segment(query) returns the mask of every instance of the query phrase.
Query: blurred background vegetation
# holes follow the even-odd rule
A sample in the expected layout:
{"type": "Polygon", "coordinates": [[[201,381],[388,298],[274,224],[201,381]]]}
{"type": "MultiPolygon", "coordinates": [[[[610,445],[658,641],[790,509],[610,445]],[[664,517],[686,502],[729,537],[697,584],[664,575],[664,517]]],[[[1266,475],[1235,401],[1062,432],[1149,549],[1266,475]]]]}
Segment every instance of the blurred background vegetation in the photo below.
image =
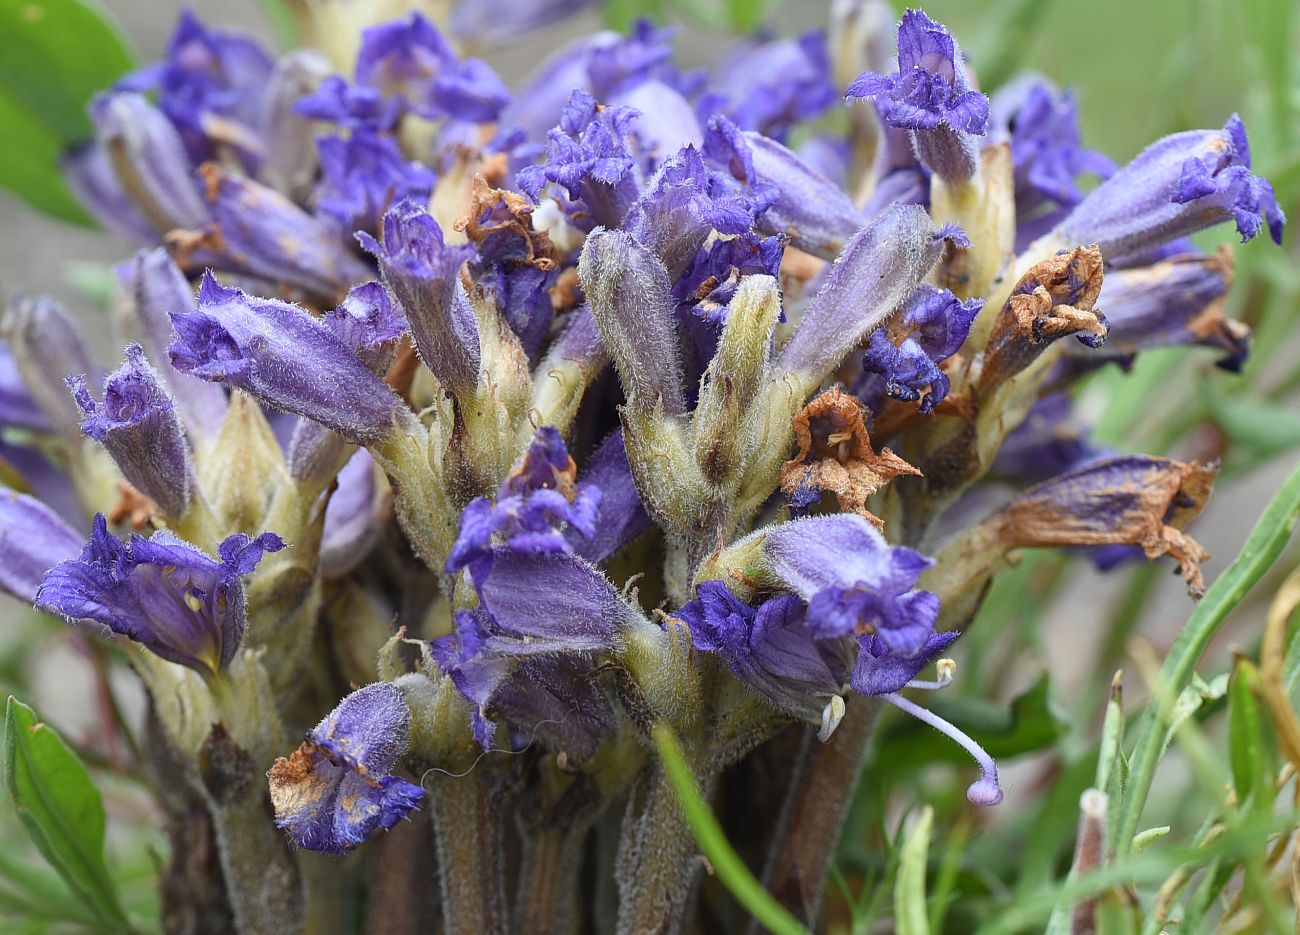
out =
{"type": "MultiPolygon", "coordinates": [[[[1212,643],[1199,665],[1186,628],[1193,609],[1181,583],[1162,566],[1127,566],[1104,576],[1076,557],[1034,553],[1000,579],[958,654],[961,669],[943,712],[984,742],[1004,766],[1008,802],[991,813],[972,814],[949,762],[955,754],[916,723],[890,719],[839,852],[830,925],[841,931],[1036,931],[1048,922],[1068,932],[1068,872],[1082,790],[1096,784],[1114,796],[1144,829],[1168,826],[1169,834],[1087,886],[1103,895],[1103,924],[1110,931],[1161,931],[1151,910],[1162,887],[1182,931],[1291,929],[1290,887],[1276,881],[1294,857],[1286,798],[1296,790],[1255,670],[1270,603],[1288,639],[1283,678],[1292,702],[1300,671],[1284,580],[1297,564],[1297,549],[1287,545],[1297,500],[1295,479],[1269,507],[1300,453],[1300,254],[1293,226],[1281,251],[1261,239],[1237,250],[1238,278],[1230,312],[1256,329],[1255,353],[1241,376],[1215,370],[1208,356],[1176,350],[1149,353],[1127,374],[1108,367],[1081,389],[1079,405],[1102,441],[1124,450],[1224,460],[1216,498],[1191,531],[1212,553],[1206,581],[1221,577],[1258,520],[1262,530],[1237,587],[1212,590],[1191,629],[1212,643]],[[1141,720],[1151,694],[1186,716],[1149,788],[1133,800],[1129,757],[1112,753],[1165,739],[1164,727],[1141,720]],[[1123,668],[1123,703],[1103,732],[1112,677],[1123,668]],[[928,849],[916,842],[932,808],[928,849]]],[[[1000,0],[924,0],[916,4],[949,27],[971,57],[986,91],[1020,70],[1035,70],[1078,92],[1084,142],[1122,164],[1161,134],[1218,125],[1238,110],[1249,128],[1257,173],[1271,180],[1294,225],[1300,217],[1300,6],[1292,0],[1000,0]]],[[[10,603],[0,604],[0,689],[19,691],[83,753],[96,776],[129,761],[128,734],[105,718],[100,700],[110,686],[130,710],[131,682],[117,679],[109,650],[10,603]]],[[[538,36],[487,56],[508,81],[520,79],[563,38],[646,14],[683,26],[679,64],[706,66],[731,31],[762,27],[785,36],[828,25],[830,3],[813,0],[612,0],[538,36]]],[[[68,302],[102,335],[106,263],[121,259],[123,248],[105,234],[37,212],[4,192],[0,196],[0,290],[48,290],[68,302]]],[[[111,850],[135,909],[157,918],[149,877],[166,844],[148,825],[148,801],[127,778],[106,785],[111,850]]],[[[175,0],[105,0],[140,61],[159,57],[181,5],[175,0]]],[[[0,916],[39,932],[51,919],[31,916],[22,893],[61,885],[53,876],[35,878],[8,847],[0,857],[0,916]]],[[[286,38],[275,0],[199,0],[190,4],[204,20],[286,38]]],[[[5,140],[9,171],[26,141],[12,134],[5,140]]],[[[10,812],[0,809],[0,834],[13,841],[10,812]]],[[[1229,229],[1200,240],[1206,248],[1232,238],[1229,229]]]]}

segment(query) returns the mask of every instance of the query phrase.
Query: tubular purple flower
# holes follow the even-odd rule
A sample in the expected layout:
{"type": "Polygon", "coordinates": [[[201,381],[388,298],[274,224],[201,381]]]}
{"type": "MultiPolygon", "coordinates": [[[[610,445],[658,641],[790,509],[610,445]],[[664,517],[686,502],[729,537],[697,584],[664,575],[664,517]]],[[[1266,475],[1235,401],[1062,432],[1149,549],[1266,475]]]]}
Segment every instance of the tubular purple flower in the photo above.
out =
{"type": "Polygon", "coordinates": [[[60,163],[64,178],[79,203],[106,229],[127,242],[144,246],[156,242],[157,236],[153,226],[134,204],[121,185],[104,149],[98,143],[90,142],[66,151],[60,163]]]}
{"type": "Polygon", "coordinates": [[[340,855],[354,848],[377,829],[390,829],[420,804],[423,789],[391,773],[408,746],[411,716],[400,690],[388,682],[377,682],[352,693],[307,734],[306,739],[289,758],[278,758],[267,775],[277,823],[299,848],[340,855]]]}
{"type": "Polygon", "coordinates": [[[640,112],[628,107],[601,107],[590,94],[576,89],[566,104],[558,126],[548,131],[546,162],[522,169],[517,176],[518,188],[537,201],[549,181],[565,189],[571,199],[581,201],[590,217],[585,226],[596,224],[612,227],[618,226],[637,197],[639,186],[635,162],[627,140],[640,112]]]}
{"type": "Polygon", "coordinates": [[[1224,316],[1224,305],[1235,275],[1231,250],[1225,246],[1213,254],[1185,254],[1141,268],[1112,271],[1107,274],[1096,304],[1105,309],[1110,331],[1105,345],[1096,351],[1067,345],[1067,351],[1083,360],[1110,359],[1126,363],[1142,350],[1160,347],[1191,345],[1217,349],[1225,354],[1215,365],[1232,372],[1239,371],[1249,351],[1251,332],[1247,325],[1224,316]]]}
{"type": "MultiPolygon", "coordinates": [[[[170,314],[194,311],[195,305],[194,290],[164,248],[155,248],[137,253],[134,258],[118,267],[119,279],[128,298],[134,321],[134,332],[149,359],[161,361],[167,359],[167,349],[173,334],[170,314]]],[[[184,373],[174,367],[166,366],[159,373],[170,391],[182,421],[195,439],[215,437],[221,429],[227,410],[226,396],[221,388],[184,373]]]]}
{"type": "Polygon", "coordinates": [[[372,272],[345,244],[338,231],[308,213],[272,189],[208,163],[201,170],[213,222],[201,231],[175,231],[168,239],[168,245],[179,265],[188,270],[204,267],[262,278],[274,283],[283,283],[327,300],[335,297],[354,283],[370,278],[372,272]]]}
{"type": "Polygon", "coordinates": [[[621,430],[617,430],[590,456],[580,476],[579,487],[585,486],[599,494],[593,535],[586,535],[574,525],[565,531],[573,553],[592,563],[603,563],[647,530],[652,523],[634,485],[621,430]]]}
{"type": "Polygon", "coordinates": [[[977,138],[986,134],[989,114],[989,99],[969,87],[960,52],[947,29],[918,10],[905,11],[898,30],[898,72],[888,76],[866,71],[847,87],[846,98],[871,98],[883,124],[911,131],[918,158],[932,172],[953,184],[971,179],[978,171],[980,159],[977,138]]]}
{"type": "Polygon", "coordinates": [[[56,429],[73,429],[80,421],[79,411],[68,393],[64,379],[75,374],[99,374],[90,359],[82,333],[66,310],[53,298],[41,295],[29,296],[18,295],[13,298],[0,324],[0,335],[7,343],[14,362],[31,397],[56,429]]]}
{"type": "Polygon", "coordinates": [[[961,635],[958,630],[929,635],[920,651],[913,655],[904,655],[896,652],[878,635],[857,637],[859,651],[849,680],[852,689],[865,696],[878,696],[900,691],[908,686],[923,669],[936,660],[961,635]]]}
{"type": "Polygon", "coordinates": [[[172,364],[182,372],[245,391],[265,404],[315,420],[359,444],[377,443],[390,435],[408,410],[402,402],[333,331],[300,308],[278,301],[251,297],[237,289],[221,286],[209,272],[201,282],[197,311],[172,314],[177,337],[168,350],[172,364]]]}
{"type": "Polygon", "coordinates": [[[357,449],[337,475],[337,488],[330,497],[325,514],[321,540],[319,565],[321,574],[326,577],[339,577],[350,572],[363,560],[378,537],[379,523],[376,513],[376,486],[374,461],[366,449],[357,449]]]}
{"type": "Polygon", "coordinates": [[[401,99],[383,95],[371,88],[350,83],[340,75],[330,75],[323,80],[313,92],[298,99],[294,105],[294,113],[303,118],[333,122],[346,129],[362,128],[377,131],[390,131],[403,114],[405,108],[401,99]]]}
{"type": "Polygon", "coordinates": [[[755,202],[756,226],[761,233],[786,235],[794,246],[827,259],[835,257],[850,239],[865,223],[865,218],[844,192],[828,179],[819,174],[783,145],[757,133],[740,130],[723,116],[717,116],[710,121],[704,147],[705,154],[747,188],[755,202]]]}
{"type": "Polygon", "coordinates": [[[146,539],[134,534],[127,543],[110,534],[103,514],[96,514],[91,535],[79,557],[62,562],[47,573],[36,596],[35,607],[62,616],[70,622],[92,621],[147,647],[158,657],[210,674],[227,667],[240,646],[245,628],[245,601],[241,577],[252,572],[265,552],[274,552],[286,547],[278,536],[267,532],[253,539],[240,533],[226,538],[219,546],[220,561],[214,560],[194,546],[163,530],[146,539]]]}
{"type": "Polygon", "coordinates": [[[426,202],[435,180],[434,173],[420,163],[407,161],[393,139],[363,128],[356,128],[345,138],[338,136],[322,136],[317,143],[323,176],[319,190],[319,211],[334,217],[345,232],[376,230],[381,217],[390,205],[408,199],[426,202]]]}
{"type": "Polygon", "coordinates": [[[493,122],[510,99],[509,91],[488,65],[479,59],[460,60],[452,46],[432,23],[415,12],[404,18],[375,26],[364,31],[356,63],[355,77],[358,84],[372,88],[387,96],[397,96],[413,112],[427,118],[449,117],[470,122],[493,122]]]}
{"type": "Polygon", "coordinates": [[[199,194],[190,158],[179,135],[170,121],[141,95],[130,93],[106,93],[96,97],[89,108],[97,140],[109,158],[121,187],[161,236],[176,228],[197,228],[207,221],[208,213],[199,194]]]}
{"type": "Polygon", "coordinates": [[[1125,257],[1149,251],[1189,234],[1232,219],[1243,242],[1252,239],[1266,225],[1274,241],[1280,245],[1286,218],[1275,199],[1270,183],[1250,172],[1251,158],[1245,127],[1235,113],[1221,130],[1199,130],[1176,133],[1155,142],[1091,193],[1052,232],[1063,244],[1097,243],[1108,263],[1121,263],[1125,257]]]}
{"type": "Polygon", "coordinates": [[[316,179],[319,166],[316,145],[318,128],[312,120],[297,110],[298,101],[316,92],[331,71],[328,58],[315,50],[299,49],[283,56],[275,63],[258,120],[266,141],[266,150],[258,171],[258,180],[296,202],[306,203],[316,179]]]}
{"type": "Polygon", "coordinates": [[[596,521],[602,500],[600,487],[576,481],[577,469],[556,429],[542,426],[530,446],[502,482],[494,501],[479,496],[465,508],[456,540],[445,567],[450,574],[468,568],[475,585],[481,585],[502,549],[523,554],[573,552],[572,538],[592,541],[596,533],[596,521]]]}
{"type": "Polygon", "coordinates": [[[623,222],[623,229],[640,243],[654,251],[664,264],[671,280],[678,280],[697,256],[706,239],[715,229],[719,234],[738,235],[747,233],[753,225],[755,212],[752,202],[715,173],[707,171],[698,150],[688,146],[663,163],[647,184],[641,196],[632,206],[623,222]]]}
{"type": "Polygon", "coordinates": [[[35,497],[0,487],[0,590],[29,603],[35,600],[42,582],[52,567],[76,557],[82,546],[82,539],[60,516],[35,497]]]}
{"type": "Polygon", "coordinates": [[[649,250],[624,231],[597,229],[587,238],[578,266],[579,277],[604,340],[613,358],[630,405],[647,415],[659,411],[668,417],[684,412],[683,376],[671,294],[671,283],[665,265],[649,250]]]}
{"type": "Polygon", "coordinates": [[[382,377],[392,363],[401,339],[408,331],[407,323],[399,308],[394,306],[387,291],[381,283],[373,281],[353,287],[343,302],[320,319],[323,325],[357,355],[358,359],[376,375],[382,377]]]}
{"type": "Polygon", "coordinates": [[[934,594],[914,587],[923,571],[934,561],[905,547],[890,547],[871,523],[857,514],[839,514],[792,521],[765,529],[762,564],[766,571],[809,603],[805,625],[815,638],[878,634],[891,651],[911,657],[922,651],[932,633],[940,602],[934,594]]]}
{"type": "Polygon", "coordinates": [[[126,347],[126,362],[106,379],[102,404],[97,404],[87,390],[85,374],[68,378],[68,385],[85,418],[81,425],[83,433],[101,443],[110,454],[128,482],[160,507],[167,516],[178,519],[187,511],[194,489],[194,469],[186,439],[172,401],[138,343],[126,347]]]}
{"type": "Polygon", "coordinates": [[[920,400],[919,411],[927,414],[946,397],[950,385],[948,377],[938,366],[961,348],[984,301],[979,299],[961,301],[949,291],[923,285],[908,300],[904,311],[871,334],[863,362],[864,379],[854,386],[854,391],[873,412],[879,413],[886,397],[905,400],[920,400]]]}
{"type": "Polygon", "coordinates": [[[779,360],[784,370],[798,374],[809,384],[820,383],[839,363],[914,292],[942,256],[944,239],[955,235],[949,230],[936,228],[923,208],[912,204],[891,207],[852,238],[824,280],[779,360]]]}
{"type": "Polygon", "coordinates": [[[199,161],[233,148],[252,166],[260,155],[262,146],[253,128],[258,127],[260,104],[272,72],[272,58],[256,40],[238,30],[208,29],[189,10],[183,11],[170,40],[165,59],[131,73],[117,83],[119,89],[138,92],[157,91],[160,109],[180,132],[192,160],[199,161]]]}
{"type": "Polygon", "coordinates": [[[563,20],[588,7],[595,5],[595,0],[476,0],[476,2],[458,4],[452,14],[451,29],[458,39],[480,46],[502,44],[563,20]]]}
{"type": "Polygon", "coordinates": [[[459,276],[462,264],[473,255],[473,247],[447,245],[440,225],[424,207],[412,201],[402,201],[384,215],[382,244],[363,231],[356,235],[363,248],[376,257],[384,278],[399,302],[409,322],[413,341],[422,359],[446,390],[454,394],[473,393],[480,379],[480,346],[477,325],[459,276]]]}
{"type": "Polygon", "coordinates": [[[830,75],[830,61],[824,32],[816,29],[791,40],[744,43],[725,57],[713,72],[707,90],[698,101],[697,112],[704,123],[714,114],[724,114],[740,127],[783,142],[788,131],[797,123],[815,118],[835,103],[838,94],[830,75]]]}
{"type": "Polygon", "coordinates": [[[10,426],[36,432],[49,432],[53,427],[48,417],[32,397],[26,386],[19,368],[7,344],[0,340],[0,429],[10,426]]]}

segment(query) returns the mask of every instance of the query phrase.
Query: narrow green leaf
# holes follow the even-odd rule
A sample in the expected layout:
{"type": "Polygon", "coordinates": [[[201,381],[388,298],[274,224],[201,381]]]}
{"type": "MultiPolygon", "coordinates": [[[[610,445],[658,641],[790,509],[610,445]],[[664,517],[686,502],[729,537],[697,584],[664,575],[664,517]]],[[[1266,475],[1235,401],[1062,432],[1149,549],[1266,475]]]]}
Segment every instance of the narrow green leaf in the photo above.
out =
{"type": "Polygon", "coordinates": [[[994,89],[1003,83],[1021,66],[1025,53],[1043,17],[1053,5],[1050,0],[1002,0],[982,17],[989,25],[985,29],[972,57],[984,89],[994,89]]]}
{"type": "Polygon", "coordinates": [[[658,723],[653,729],[653,736],[664,770],[673,786],[698,844],[720,880],[738,901],[760,924],[778,935],[808,935],[807,930],[766,891],[729,844],[719,823],[701,794],[695,779],[676,738],[668,724],[658,723]]]}
{"type": "MultiPolygon", "coordinates": [[[[1161,677],[1170,692],[1180,692],[1189,681],[1199,659],[1225,618],[1267,571],[1289,541],[1300,517],[1300,470],[1299,466],[1290,475],[1265,508],[1241,552],[1206,592],[1170,650],[1161,671],[1161,677]]],[[[1121,806],[1116,843],[1119,858],[1129,852],[1156,771],[1169,714],[1153,703],[1144,713],[1137,729],[1137,739],[1130,761],[1131,769],[1121,806]]]]}
{"type": "Polygon", "coordinates": [[[894,890],[895,928],[898,935],[928,935],[930,930],[926,905],[926,880],[929,843],[934,814],[932,807],[926,805],[902,846],[899,870],[894,890]]]}
{"type": "Polygon", "coordinates": [[[1229,690],[1229,759],[1239,807],[1272,808],[1274,796],[1274,779],[1277,767],[1277,753],[1271,742],[1273,734],[1262,700],[1262,684],[1258,670],[1243,657],[1237,657],[1229,690]]]}
{"type": "Polygon", "coordinates": [[[33,710],[10,696],[6,712],[4,750],[4,781],[18,815],[36,847],[91,912],[105,931],[127,932],[130,928],[104,861],[105,816],[100,795],[80,761],[53,729],[38,721],[33,710]]]}
{"type": "Polygon", "coordinates": [[[1300,414],[1294,407],[1241,392],[1229,394],[1215,381],[1206,381],[1201,384],[1203,397],[1217,425],[1232,443],[1250,446],[1263,455],[1277,454],[1300,445],[1300,414]]]}
{"type": "Polygon", "coordinates": [[[0,0],[0,88],[47,130],[56,141],[66,147],[91,137],[92,129],[85,109],[91,97],[131,69],[135,60],[119,28],[97,0],[0,0]]]}

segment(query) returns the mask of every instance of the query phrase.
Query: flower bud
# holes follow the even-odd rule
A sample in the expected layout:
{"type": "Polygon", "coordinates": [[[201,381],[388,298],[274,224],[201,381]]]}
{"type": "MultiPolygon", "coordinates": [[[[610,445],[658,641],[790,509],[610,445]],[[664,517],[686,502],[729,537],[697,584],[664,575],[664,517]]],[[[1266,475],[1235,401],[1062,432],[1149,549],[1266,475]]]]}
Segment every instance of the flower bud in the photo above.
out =
{"type": "Polygon", "coordinates": [[[68,393],[65,379],[76,374],[98,374],[88,354],[82,333],[65,309],[50,296],[20,296],[13,298],[0,325],[0,334],[8,344],[15,363],[31,396],[52,423],[59,429],[71,429],[80,422],[79,410],[68,393]]]}

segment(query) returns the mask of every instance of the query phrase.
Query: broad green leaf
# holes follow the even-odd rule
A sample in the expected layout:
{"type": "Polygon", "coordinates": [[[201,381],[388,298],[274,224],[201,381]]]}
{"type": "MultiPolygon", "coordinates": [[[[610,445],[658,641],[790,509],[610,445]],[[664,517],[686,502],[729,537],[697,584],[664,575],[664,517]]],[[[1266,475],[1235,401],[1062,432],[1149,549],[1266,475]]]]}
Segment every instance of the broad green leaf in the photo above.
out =
{"type": "MultiPolygon", "coordinates": [[[[946,700],[939,694],[927,696],[921,703],[969,734],[995,758],[1007,758],[1052,747],[1064,732],[1064,723],[1049,701],[1049,679],[1044,675],[1033,687],[1015,699],[1009,709],[993,702],[972,698],[946,700]]],[[[889,772],[908,771],[937,762],[965,763],[970,756],[958,745],[912,718],[896,718],[882,735],[879,752],[874,761],[876,770],[889,772]]]]}
{"type": "Polygon", "coordinates": [[[76,200],[67,187],[60,165],[61,145],[29,113],[20,107],[4,92],[0,90],[0,139],[7,141],[0,149],[0,186],[11,191],[37,210],[58,219],[93,227],[94,222],[76,200]]]}
{"type": "Polygon", "coordinates": [[[653,736],[664,770],[675,791],[698,844],[719,879],[739,902],[760,924],[778,935],[807,935],[806,929],[773,897],[763,888],[728,842],[724,832],[702,795],[678,742],[670,727],[660,722],[653,728],[653,736]]]}
{"type": "MultiPolygon", "coordinates": [[[[0,0],[0,89],[38,122],[57,143],[66,146],[88,139],[93,131],[85,110],[90,98],[134,67],[134,57],[117,25],[97,0],[0,0]]],[[[6,142],[12,147],[15,141],[10,137],[6,142]]]]}
{"type": "Polygon", "coordinates": [[[926,882],[929,842],[934,813],[930,806],[925,806],[902,846],[900,864],[894,890],[895,929],[898,935],[929,935],[930,930],[926,905],[926,882]]]}
{"type": "Polygon", "coordinates": [[[96,919],[103,931],[129,932],[129,926],[104,860],[105,816],[101,798],[83,765],[52,728],[38,721],[33,710],[10,696],[6,712],[4,747],[4,781],[18,815],[36,847],[96,919]]]}

